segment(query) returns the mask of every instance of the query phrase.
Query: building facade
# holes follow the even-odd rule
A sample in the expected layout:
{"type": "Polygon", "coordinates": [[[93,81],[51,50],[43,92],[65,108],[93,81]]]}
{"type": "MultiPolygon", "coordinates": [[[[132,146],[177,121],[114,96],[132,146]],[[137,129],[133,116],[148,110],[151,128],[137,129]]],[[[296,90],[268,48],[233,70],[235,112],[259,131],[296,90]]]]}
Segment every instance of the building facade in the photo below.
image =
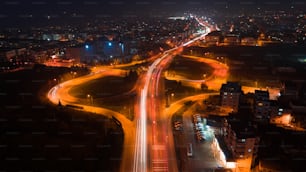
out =
{"type": "Polygon", "coordinates": [[[251,125],[245,122],[235,119],[231,119],[227,118],[229,119],[225,119],[224,118],[222,131],[225,143],[227,147],[231,152],[231,153],[237,164],[237,169],[238,167],[240,172],[241,171],[249,172],[251,169],[252,164],[253,164],[258,151],[259,138],[260,137],[256,136],[255,128],[251,125]]]}
{"type": "Polygon", "coordinates": [[[240,97],[242,93],[241,86],[236,82],[227,82],[226,84],[222,84],[220,91],[221,102],[221,106],[225,108],[231,108],[232,110],[232,112],[237,112],[239,107],[239,103],[240,97]]]}
{"type": "Polygon", "coordinates": [[[255,89],[254,100],[254,115],[255,119],[269,119],[270,117],[270,113],[271,111],[270,106],[269,93],[268,91],[256,90],[255,89]]]}

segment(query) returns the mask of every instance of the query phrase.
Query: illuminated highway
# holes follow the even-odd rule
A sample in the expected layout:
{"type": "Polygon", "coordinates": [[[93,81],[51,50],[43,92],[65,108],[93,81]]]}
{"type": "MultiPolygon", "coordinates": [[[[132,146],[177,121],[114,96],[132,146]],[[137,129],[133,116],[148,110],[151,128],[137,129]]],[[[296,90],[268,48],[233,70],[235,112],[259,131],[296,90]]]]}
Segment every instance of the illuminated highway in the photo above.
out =
{"type": "MultiPolygon", "coordinates": [[[[140,108],[139,109],[139,113],[136,112],[136,116],[137,120],[136,121],[137,125],[136,129],[137,131],[136,136],[135,155],[134,162],[133,171],[149,171],[149,166],[152,166],[151,161],[149,163],[147,159],[153,159],[148,157],[148,150],[154,149],[159,146],[157,146],[157,139],[156,126],[152,125],[149,121],[156,125],[156,115],[161,113],[157,110],[160,102],[156,102],[153,98],[161,93],[158,89],[160,77],[163,67],[157,67],[160,65],[165,64],[165,62],[169,63],[172,57],[167,54],[165,54],[160,58],[153,62],[153,64],[149,67],[148,71],[143,79],[143,84],[139,86],[140,94],[139,104],[140,108]],[[147,145],[150,145],[148,149],[147,145]],[[166,61],[169,60],[169,62],[166,61]]],[[[150,156],[152,154],[153,158],[157,156],[159,155],[154,152],[149,152],[150,156]]],[[[162,156],[157,159],[167,162],[162,156]]],[[[163,142],[158,139],[158,142],[163,142]]]]}
{"type": "Polygon", "coordinates": [[[170,118],[165,111],[165,101],[163,84],[163,70],[168,67],[174,57],[182,51],[182,47],[191,44],[195,41],[201,39],[210,32],[210,28],[206,28],[206,33],[184,43],[159,55],[154,56],[149,60],[154,62],[150,65],[146,74],[140,76],[137,82],[136,87],[139,97],[135,105],[135,117],[134,121],[128,120],[124,115],[104,108],[84,105],[86,103],[82,100],[71,96],[68,93],[71,88],[77,85],[83,84],[91,80],[110,75],[122,76],[126,73],[119,69],[114,68],[123,67],[136,64],[118,65],[106,68],[97,67],[92,69],[92,73],[86,76],[81,77],[59,84],[49,91],[47,96],[52,103],[57,104],[60,102],[63,105],[72,105],[78,107],[82,110],[112,117],[114,117],[121,122],[124,133],[124,146],[120,171],[132,171],[136,172],[155,171],[178,171],[174,147],[172,130],[168,128],[170,118]]]}
{"type": "MultiPolygon", "coordinates": [[[[139,85],[140,97],[138,101],[139,105],[139,111],[136,115],[136,136],[135,151],[133,167],[133,172],[154,171],[178,171],[174,148],[173,139],[168,138],[173,136],[172,134],[172,130],[169,130],[169,120],[164,112],[165,108],[164,99],[164,90],[161,86],[162,77],[161,76],[162,72],[170,63],[175,55],[179,54],[182,50],[182,47],[191,44],[207,35],[208,31],[206,33],[175,48],[165,51],[163,56],[152,63],[147,72],[142,83],[144,85],[139,85]],[[173,143],[168,143],[170,139],[173,143]]],[[[210,28],[206,29],[210,32],[210,28]]]]}

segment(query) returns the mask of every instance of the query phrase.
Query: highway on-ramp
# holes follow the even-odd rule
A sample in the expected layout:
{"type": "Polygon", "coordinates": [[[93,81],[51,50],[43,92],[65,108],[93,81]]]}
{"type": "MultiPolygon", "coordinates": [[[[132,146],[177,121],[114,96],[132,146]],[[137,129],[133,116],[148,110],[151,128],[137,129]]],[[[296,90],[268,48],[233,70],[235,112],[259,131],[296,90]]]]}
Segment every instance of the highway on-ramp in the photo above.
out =
{"type": "Polygon", "coordinates": [[[135,124],[123,115],[119,113],[105,108],[86,105],[87,104],[84,100],[74,97],[69,94],[69,90],[75,86],[83,84],[92,80],[107,76],[124,76],[126,72],[119,69],[115,69],[106,67],[102,67],[98,68],[94,68],[92,72],[88,75],[76,78],[59,84],[55,86],[48,92],[47,96],[50,101],[55,104],[61,103],[64,107],[65,106],[69,105],[73,107],[79,107],[75,109],[102,115],[112,118],[113,117],[120,121],[124,134],[124,144],[122,161],[121,167],[128,167],[132,165],[133,159],[133,153],[135,140],[135,124]]]}
{"type": "Polygon", "coordinates": [[[164,112],[165,108],[164,97],[164,90],[162,86],[162,72],[170,63],[175,56],[181,53],[183,47],[188,45],[202,38],[208,34],[208,31],[204,34],[199,36],[163,53],[163,56],[154,61],[150,66],[146,74],[140,79],[144,80],[139,85],[139,97],[137,102],[139,107],[136,113],[136,138],[134,160],[132,172],[157,171],[178,171],[174,147],[173,138],[168,137],[173,137],[172,130],[169,130],[169,119],[164,112]]]}
{"type": "Polygon", "coordinates": [[[69,90],[73,87],[104,76],[113,75],[123,75],[126,73],[121,70],[115,68],[115,66],[108,68],[94,69],[93,72],[88,75],[70,80],[66,82],[58,84],[49,91],[47,96],[52,103],[57,104],[60,102],[63,105],[70,105],[81,108],[78,109],[115,118],[120,121],[124,132],[124,146],[120,170],[124,172],[132,171],[136,172],[155,171],[178,171],[175,156],[173,139],[172,130],[169,130],[169,121],[170,117],[166,116],[164,102],[164,90],[162,82],[162,72],[169,64],[174,56],[178,54],[182,51],[182,47],[186,46],[202,38],[210,32],[209,27],[206,33],[184,43],[172,49],[163,52],[150,66],[146,74],[141,76],[137,84],[139,98],[135,105],[136,112],[134,121],[131,121],[122,114],[100,107],[96,107],[84,105],[81,100],[70,95],[69,94],[69,90]]]}

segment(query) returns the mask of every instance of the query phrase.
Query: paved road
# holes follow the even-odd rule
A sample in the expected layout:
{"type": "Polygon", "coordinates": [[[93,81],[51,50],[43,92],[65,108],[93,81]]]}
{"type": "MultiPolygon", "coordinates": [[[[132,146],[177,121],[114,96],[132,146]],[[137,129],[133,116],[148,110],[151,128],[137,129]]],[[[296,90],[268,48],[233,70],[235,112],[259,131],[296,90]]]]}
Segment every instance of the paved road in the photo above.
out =
{"type": "Polygon", "coordinates": [[[168,130],[169,121],[172,119],[167,119],[163,112],[164,106],[163,102],[164,98],[164,91],[163,87],[160,87],[160,83],[162,72],[170,63],[173,57],[182,52],[183,46],[187,46],[195,41],[204,37],[207,33],[204,34],[177,47],[164,52],[162,57],[154,61],[147,71],[146,76],[141,78],[144,80],[140,86],[140,96],[138,100],[139,108],[139,112],[136,116],[137,127],[136,128],[136,136],[134,164],[133,171],[178,171],[175,155],[174,145],[172,137],[172,130],[168,130]]]}
{"type": "Polygon", "coordinates": [[[160,87],[160,78],[163,70],[170,62],[172,57],[176,55],[175,51],[181,52],[183,46],[187,46],[195,41],[204,37],[207,33],[185,43],[180,46],[164,52],[161,58],[155,57],[151,60],[155,60],[150,67],[145,77],[140,77],[140,82],[137,83],[144,86],[139,90],[140,96],[135,106],[138,111],[136,115],[135,121],[130,121],[122,114],[104,108],[85,105],[83,105],[82,100],[75,98],[68,94],[70,89],[75,86],[104,76],[115,75],[124,75],[125,73],[118,69],[108,69],[95,68],[91,74],[68,81],[60,84],[54,87],[49,91],[47,96],[52,103],[57,104],[61,102],[62,105],[71,105],[76,107],[80,110],[92,112],[110,117],[114,117],[120,121],[124,132],[124,146],[120,172],[121,171],[141,171],[177,171],[174,147],[171,129],[169,131],[169,122],[171,117],[163,115],[167,113],[161,113],[163,108],[163,103],[159,103],[163,98],[163,88],[160,87]],[[158,122],[156,126],[151,123],[147,127],[147,113],[150,112],[150,116],[151,122],[158,122]],[[162,159],[163,166],[159,166],[152,165],[158,159],[162,159]],[[147,143],[153,143],[149,150],[148,151],[147,143]],[[153,96],[148,102],[147,99],[151,94],[153,96]],[[147,130],[149,126],[151,132],[148,135],[147,130]],[[154,77],[151,83],[150,80],[154,72],[154,77]]]}
{"type": "Polygon", "coordinates": [[[192,80],[178,75],[174,76],[169,76],[171,75],[166,76],[166,79],[171,80],[177,80],[181,81],[182,85],[184,85],[196,88],[201,88],[201,84],[204,83],[208,86],[208,89],[215,90],[219,91],[223,83],[226,83],[228,76],[228,71],[229,67],[227,65],[220,62],[219,61],[207,58],[194,56],[183,55],[183,57],[188,58],[190,58],[197,61],[201,63],[204,63],[210,66],[214,70],[211,76],[206,77],[205,80],[192,80]]]}
{"type": "Polygon", "coordinates": [[[80,108],[75,109],[84,111],[91,112],[109,117],[114,117],[119,120],[122,126],[124,134],[124,143],[123,154],[121,164],[121,171],[126,171],[125,169],[131,168],[131,164],[133,163],[133,159],[134,153],[133,155],[135,140],[135,127],[136,129],[135,123],[131,121],[122,114],[105,108],[85,105],[88,104],[87,100],[83,100],[69,95],[69,91],[71,88],[81,84],[83,84],[91,80],[107,76],[124,76],[126,72],[119,69],[115,69],[106,67],[97,67],[93,69],[93,72],[88,75],[76,78],[59,84],[54,87],[48,92],[47,96],[52,103],[56,104],[60,101],[62,105],[71,105],[80,108]]]}
{"type": "MultiPolygon", "coordinates": [[[[211,147],[212,142],[213,138],[208,137],[207,141],[200,143],[195,138],[195,133],[193,127],[192,119],[192,115],[195,110],[196,104],[191,105],[193,106],[187,108],[183,113],[183,131],[176,132],[174,133],[176,141],[176,146],[179,151],[179,159],[181,160],[178,165],[180,167],[179,171],[211,171],[219,166],[218,160],[214,156],[211,147]],[[193,157],[187,157],[187,147],[190,142],[193,146],[193,157]]],[[[218,93],[208,93],[206,94],[202,94],[194,96],[187,97],[173,103],[169,107],[166,112],[169,119],[171,119],[174,114],[180,109],[185,106],[185,103],[189,101],[197,102],[198,101],[202,101],[210,96],[214,95],[218,95],[218,93]]],[[[169,124],[169,130],[173,128],[173,124],[169,124]]]]}

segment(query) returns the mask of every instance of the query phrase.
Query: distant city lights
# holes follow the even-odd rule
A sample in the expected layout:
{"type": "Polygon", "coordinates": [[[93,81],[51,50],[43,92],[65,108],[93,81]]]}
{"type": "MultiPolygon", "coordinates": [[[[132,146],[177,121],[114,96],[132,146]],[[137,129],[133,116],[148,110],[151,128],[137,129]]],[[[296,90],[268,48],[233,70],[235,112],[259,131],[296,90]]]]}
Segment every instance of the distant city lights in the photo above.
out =
{"type": "Polygon", "coordinates": [[[306,63],[306,58],[299,58],[298,61],[302,63],[306,63]]]}

